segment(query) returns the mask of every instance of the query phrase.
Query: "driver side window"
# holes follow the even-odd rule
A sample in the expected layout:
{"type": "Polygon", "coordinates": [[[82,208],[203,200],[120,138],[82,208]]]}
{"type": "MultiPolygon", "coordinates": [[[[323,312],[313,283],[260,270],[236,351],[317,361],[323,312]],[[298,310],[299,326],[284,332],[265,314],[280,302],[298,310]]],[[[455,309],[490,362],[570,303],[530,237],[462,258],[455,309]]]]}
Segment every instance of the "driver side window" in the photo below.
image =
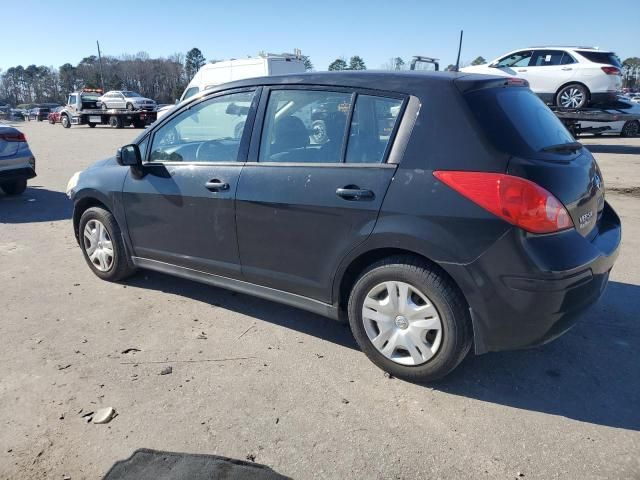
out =
{"type": "Polygon", "coordinates": [[[155,132],[152,143],[149,161],[156,162],[222,162],[237,161],[240,143],[244,130],[246,121],[255,91],[229,94],[217,97],[196,105],[182,112],[166,123],[155,132]]]}

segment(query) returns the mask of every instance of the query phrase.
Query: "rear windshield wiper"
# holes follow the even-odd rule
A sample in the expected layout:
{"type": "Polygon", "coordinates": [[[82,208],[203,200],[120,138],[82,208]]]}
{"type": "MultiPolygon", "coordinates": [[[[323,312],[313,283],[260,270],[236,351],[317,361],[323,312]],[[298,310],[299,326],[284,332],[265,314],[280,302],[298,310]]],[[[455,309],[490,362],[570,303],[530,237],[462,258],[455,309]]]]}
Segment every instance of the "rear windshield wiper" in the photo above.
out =
{"type": "Polygon", "coordinates": [[[565,143],[548,146],[541,149],[542,152],[574,152],[581,149],[584,146],[579,142],[571,142],[569,143],[565,143]]]}

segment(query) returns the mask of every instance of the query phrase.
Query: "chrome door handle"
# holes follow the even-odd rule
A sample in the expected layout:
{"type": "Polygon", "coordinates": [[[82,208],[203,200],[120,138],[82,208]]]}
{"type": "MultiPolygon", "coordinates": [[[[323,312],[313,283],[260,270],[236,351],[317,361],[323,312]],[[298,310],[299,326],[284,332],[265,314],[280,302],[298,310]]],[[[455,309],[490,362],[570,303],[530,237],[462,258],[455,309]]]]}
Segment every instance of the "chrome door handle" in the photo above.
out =
{"type": "Polygon", "coordinates": [[[229,188],[229,184],[220,180],[216,179],[214,179],[210,181],[205,183],[205,186],[208,190],[213,191],[221,191],[228,190],[229,188]]]}

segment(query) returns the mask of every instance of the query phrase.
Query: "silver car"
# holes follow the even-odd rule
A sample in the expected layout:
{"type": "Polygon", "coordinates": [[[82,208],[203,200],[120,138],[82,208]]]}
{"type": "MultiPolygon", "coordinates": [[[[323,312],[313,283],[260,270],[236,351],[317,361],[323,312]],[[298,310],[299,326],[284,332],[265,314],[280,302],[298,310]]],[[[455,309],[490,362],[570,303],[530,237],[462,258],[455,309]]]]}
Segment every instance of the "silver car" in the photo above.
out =
{"type": "Polygon", "coordinates": [[[8,126],[0,125],[0,188],[8,195],[18,195],[25,191],[27,184],[27,180],[36,176],[35,167],[35,159],[29,147],[24,134],[15,128],[8,126]]]}
{"type": "Polygon", "coordinates": [[[130,111],[139,110],[143,110],[154,111],[156,108],[156,103],[153,99],[146,98],[135,92],[131,91],[109,91],[100,97],[98,105],[104,110],[113,109],[126,109],[130,111]]]}

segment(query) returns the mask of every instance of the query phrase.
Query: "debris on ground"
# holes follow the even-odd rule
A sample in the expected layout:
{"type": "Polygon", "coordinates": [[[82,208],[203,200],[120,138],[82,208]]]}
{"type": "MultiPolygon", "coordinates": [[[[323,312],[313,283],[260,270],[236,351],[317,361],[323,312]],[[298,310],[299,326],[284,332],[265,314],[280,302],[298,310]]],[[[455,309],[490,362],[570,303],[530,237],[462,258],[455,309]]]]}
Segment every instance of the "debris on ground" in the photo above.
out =
{"type": "Polygon", "coordinates": [[[171,366],[167,366],[160,371],[159,375],[167,375],[172,373],[172,368],[171,366]]]}
{"type": "Polygon", "coordinates": [[[207,334],[205,332],[201,332],[196,338],[198,339],[202,339],[206,340],[207,338],[207,334]]]}
{"type": "Polygon", "coordinates": [[[246,460],[248,460],[252,462],[255,462],[256,458],[256,455],[251,453],[246,456],[246,460]]]}
{"type": "Polygon", "coordinates": [[[139,352],[142,351],[138,348],[134,347],[130,347],[122,351],[121,353],[124,354],[139,352]]]}
{"type": "Polygon", "coordinates": [[[343,405],[344,404],[348,404],[351,402],[348,399],[344,398],[342,400],[343,405]]]}
{"type": "Polygon", "coordinates": [[[395,377],[389,373],[388,372],[384,372],[384,377],[388,379],[394,379],[395,377]]]}
{"type": "Polygon", "coordinates": [[[58,365],[57,368],[59,370],[64,370],[70,367],[72,365],[70,364],[67,364],[63,365],[58,365]]]}
{"type": "Polygon", "coordinates": [[[98,424],[105,424],[111,421],[117,414],[116,410],[112,407],[107,407],[96,411],[93,417],[93,423],[98,424]]]}

